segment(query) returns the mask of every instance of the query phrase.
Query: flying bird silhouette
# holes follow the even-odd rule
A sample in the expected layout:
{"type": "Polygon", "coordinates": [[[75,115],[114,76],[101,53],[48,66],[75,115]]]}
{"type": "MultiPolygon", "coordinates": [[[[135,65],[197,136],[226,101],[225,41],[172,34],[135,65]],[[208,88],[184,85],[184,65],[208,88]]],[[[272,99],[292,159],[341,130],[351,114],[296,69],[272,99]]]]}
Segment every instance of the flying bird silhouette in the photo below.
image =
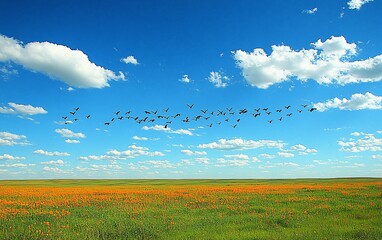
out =
{"type": "Polygon", "coordinates": [[[186,104],[191,110],[192,108],[194,105],[195,104],[188,105],[190,104],[186,104]]]}

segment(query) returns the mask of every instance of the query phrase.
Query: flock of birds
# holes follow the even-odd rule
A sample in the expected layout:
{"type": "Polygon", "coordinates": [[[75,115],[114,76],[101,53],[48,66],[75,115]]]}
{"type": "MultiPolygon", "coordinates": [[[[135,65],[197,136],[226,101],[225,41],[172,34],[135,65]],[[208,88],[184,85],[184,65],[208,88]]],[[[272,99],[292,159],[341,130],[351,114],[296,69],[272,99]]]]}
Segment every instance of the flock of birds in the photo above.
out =
{"type": "MultiPolygon", "coordinates": [[[[318,109],[314,107],[311,107],[307,104],[303,104],[300,108],[295,109],[290,105],[285,106],[274,111],[272,111],[268,108],[256,108],[251,111],[246,108],[234,110],[231,108],[226,108],[222,110],[210,111],[207,109],[196,109],[194,104],[186,104],[189,114],[184,114],[178,113],[172,114],[169,112],[170,108],[164,108],[166,109],[151,111],[153,110],[147,110],[138,115],[134,115],[131,110],[124,112],[119,110],[113,113],[108,120],[104,121],[103,125],[108,126],[122,120],[129,120],[138,124],[161,124],[165,128],[169,128],[170,125],[177,120],[185,123],[189,123],[193,121],[199,122],[207,127],[212,127],[221,125],[223,123],[229,124],[232,128],[236,128],[244,116],[250,114],[255,119],[259,119],[265,116],[268,123],[271,124],[276,121],[280,122],[287,118],[291,117],[295,114],[299,114],[303,112],[313,112],[318,109]]],[[[81,114],[77,114],[81,108],[77,107],[61,118],[64,119],[64,124],[72,124],[79,121],[81,114]]],[[[92,115],[84,115],[84,119],[90,119],[92,115]]]]}

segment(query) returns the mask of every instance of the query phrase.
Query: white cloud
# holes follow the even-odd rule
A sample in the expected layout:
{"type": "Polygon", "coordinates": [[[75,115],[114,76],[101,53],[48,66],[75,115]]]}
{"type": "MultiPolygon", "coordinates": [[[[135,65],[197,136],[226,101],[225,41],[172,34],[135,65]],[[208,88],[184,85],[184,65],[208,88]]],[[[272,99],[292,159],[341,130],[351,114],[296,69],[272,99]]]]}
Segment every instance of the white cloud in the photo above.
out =
{"type": "Polygon", "coordinates": [[[299,166],[299,164],[292,162],[283,162],[279,163],[274,163],[275,166],[284,166],[295,167],[299,166]]]}
{"type": "Polygon", "coordinates": [[[176,166],[169,161],[167,160],[147,160],[149,161],[139,162],[142,164],[146,164],[154,168],[176,168],[176,166]]]}
{"type": "Polygon", "coordinates": [[[365,134],[362,132],[353,132],[349,135],[354,136],[356,136],[357,137],[365,134]]]}
{"type": "Polygon", "coordinates": [[[305,146],[301,144],[298,144],[291,147],[292,150],[300,151],[303,151],[307,149],[306,146],[305,146]]]}
{"type": "Polygon", "coordinates": [[[258,141],[250,140],[246,140],[239,138],[235,138],[237,139],[226,140],[228,139],[220,139],[216,142],[214,142],[206,144],[200,144],[197,146],[198,148],[207,149],[230,150],[241,150],[246,149],[267,148],[281,148],[285,145],[282,141],[264,140],[256,140],[258,141]]]}
{"type": "Polygon", "coordinates": [[[46,110],[41,107],[34,107],[30,105],[17,104],[11,102],[7,104],[12,108],[6,107],[0,107],[0,113],[7,114],[14,114],[29,115],[44,114],[48,113],[46,110]]]}
{"type": "Polygon", "coordinates": [[[69,144],[79,144],[80,142],[80,140],[70,139],[66,139],[65,142],[69,144]]]}
{"type": "Polygon", "coordinates": [[[382,155],[372,155],[371,158],[373,159],[382,160],[382,155]]]}
{"type": "Polygon", "coordinates": [[[32,166],[35,166],[35,164],[27,164],[19,163],[15,163],[13,164],[6,164],[0,165],[0,167],[15,168],[24,168],[32,166]]]}
{"type": "Polygon", "coordinates": [[[225,158],[232,159],[236,159],[249,160],[249,156],[245,154],[233,154],[229,155],[224,155],[225,158]]]}
{"type": "Polygon", "coordinates": [[[184,149],[180,151],[182,152],[181,153],[185,154],[189,156],[200,156],[207,155],[207,152],[203,151],[192,151],[188,149],[184,149]]]}
{"type": "Polygon", "coordinates": [[[108,81],[125,79],[125,77],[121,71],[118,76],[112,71],[90,62],[88,56],[80,50],[73,50],[65,46],[47,42],[33,42],[23,45],[20,41],[1,35],[0,36],[0,62],[13,62],[33,71],[42,73],[52,78],[60,80],[72,87],[83,88],[101,88],[109,86],[108,81]]]}
{"type": "Polygon", "coordinates": [[[223,88],[228,86],[228,82],[230,79],[226,76],[222,76],[222,74],[218,72],[210,72],[208,79],[215,87],[219,88],[223,88]]]}
{"type": "Polygon", "coordinates": [[[61,169],[57,167],[49,167],[47,166],[42,169],[47,172],[60,173],[68,173],[68,172],[61,169]]]}
{"type": "Polygon", "coordinates": [[[310,14],[315,14],[313,13],[317,12],[318,8],[314,7],[316,8],[310,9],[306,9],[302,11],[303,13],[310,14]]]}
{"type": "Polygon", "coordinates": [[[32,153],[48,156],[70,156],[70,154],[66,152],[56,152],[58,151],[52,152],[46,151],[39,149],[40,150],[36,150],[32,153]]]}
{"type": "Polygon", "coordinates": [[[247,159],[232,159],[218,158],[216,164],[214,165],[218,167],[235,166],[244,166],[249,165],[249,160],[247,159]]]}
{"type": "Polygon", "coordinates": [[[63,137],[68,138],[84,138],[86,137],[85,134],[81,133],[75,133],[72,131],[68,129],[56,129],[55,132],[59,134],[63,137]]]}
{"type": "Polygon", "coordinates": [[[350,62],[349,59],[357,54],[357,47],[355,43],[348,43],[343,36],[337,37],[332,37],[322,42],[320,38],[317,42],[311,44],[314,48],[295,51],[291,47],[283,45],[281,46],[272,45],[272,53],[268,56],[263,49],[258,48],[249,53],[242,50],[233,51],[233,56],[236,61],[237,66],[242,69],[242,74],[246,81],[252,86],[265,89],[272,85],[286,81],[293,77],[301,81],[313,80],[321,84],[338,84],[343,85],[351,83],[366,82],[374,82],[382,80],[382,55],[364,60],[350,62]]]}
{"type": "Polygon", "coordinates": [[[19,135],[7,132],[0,132],[0,146],[3,145],[9,146],[18,145],[30,145],[30,143],[26,140],[26,136],[24,135],[19,135]]]}
{"type": "Polygon", "coordinates": [[[4,155],[0,155],[0,160],[11,161],[25,160],[25,157],[16,157],[9,154],[2,154],[4,155]]]}
{"type": "Polygon", "coordinates": [[[313,105],[317,110],[322,112],[332,108],[337,108],[341,110],[356,110],[371,109],[373,110],[378,109],[382,109],[382,97],[373,95],[372,93],[366,92],[365,94],[357,93],[352,95],[350,99],[342,98],[344,99],[335,98],[322,103],[320,102],[313,105]]]}
{"type": "Polygon", "coordinates": [[[291,158],[295,156],[293,153],[285,152],[278,152],[278,156],[286,158],[291,158]]]}
{"type": "Polygon", "coordinates": [[[198,157],[200,158],[196,158],[195,161],[198,163],[205,164],[205,165],[209,164],[209,160],[211,160],[207,157],[198,157]]]}
{"type": "Polygon", "coordinates": [[[293,151],[298,151],[298,154],[301,155],[307,155],[311,153],[315,153],[319,152],[315,149],[309,149],[305,146],[301,144],[298,144],[291,147],[292,152],[293,151]]]}
{"type": "Polygon", "coordinates": [[[146,137],[133,136],[132,139],[140,141],[145,141],[150,140],[146,137]]]}
{"type": "Polygon", "coordinates": [[[364,4],[374,1],[372,0],[351,0],[347,2],[348,6],[348,8],[353,10],[354,9],[359,10],[364,4]]]}
{"type": "Polygon", "coordinates": [[[126,58],[122,58],[121,61],[127,64],[139,65],[137,64],[139,64],[137,60],[134,56],[127,56],[126,58]]]}
{"type": "Polygon", "coordinates": [[[62,166],[65,164],[63,160],[58,160],[54,161],[56,160],[52,160],[50,161],[45,162],[41,162],[41,164],[46,165],[62,166]]]}
{"type": "Polygon", "coordinates": [[[162,131],[174,134],[186,135],[193,136],[193,134],[190,130],[186,129],[183,129],[173,130],[169,127],[167,127],[163,125],[157,125],[153,126],[149,126],[151,127],[145,126],[143,126],[142,129],[145,130],[149,130],[162,131]]]}
{"type": "Polygon", "coordinates": [[[78,159],[83,160],[122,160],[134,158],[141,156],[158,157],[163,156],[165,155],[161,152],[157,151],[150,152],[148,148],[136,146],[137,145],[130,145],[127,150],[121,151],[114,149],[111,150],[107,152],[103,155],[90,155],[85,157],[81,157],[78,159]]]}
{"type": "Polygon", "coordinates": [[[191,81],[191,80],[187,74],[184,74],[181,79],[178,80],[181,82],[186,83],[190,83],[191,81]]]}
{"type": "Polygon", "coordinates": [[[272,159],[276,157],[273,155],[268,154],[264,153],[262,154],[260,154],[259,157],[265,159],[272,159]]]}
{"type": "Polygon", "coordinates": [[[341,141],[343,140],[338,141],[339,146],[341,147],[340,150],[350,152],[354,152],[375,151],[382,151],[382,139],[378,138],[377,138],[372,134],[365,134],[360,136],[362,136],[363,137],[356,140],[355,139],[351,139],[347,141],[341,141]]]}

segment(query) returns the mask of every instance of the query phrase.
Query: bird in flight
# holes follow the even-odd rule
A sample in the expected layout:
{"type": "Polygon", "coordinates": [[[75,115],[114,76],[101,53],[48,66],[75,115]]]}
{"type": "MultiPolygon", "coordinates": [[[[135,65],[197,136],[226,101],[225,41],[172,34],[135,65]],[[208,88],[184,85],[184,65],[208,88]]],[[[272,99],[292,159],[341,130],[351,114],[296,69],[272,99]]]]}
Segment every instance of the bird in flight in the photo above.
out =
{"type": "Polygon", "coordinates": [[[81,108],[78,107],[73,109],[75,110],[76,111],[77,111],[81,108]]]}
{"type": "Polygon", "coordinates": [[[306,108],[308,105],[309,104],[305,104],[301,105],[302,107],[306,108]]]}
{"type": "Polygon", "coordinates": [[[192,108],[194,105],[195,104],[188,105],[190,104],[186,104],[191,110],[192,108]]]}
{"type": "Polygon", "coordinates": [[[110,125],[110,122],[105,122],[104,125],[110,125]]]}
{"type": "Polygon", "coordinates": [[[70,114],[75,115],[76,112],[69,112],[70,114]]]}
{"type": "Polygon", "coordinates": [[[207,114],[205,113],[209,110],[207,108],[206,110],[202,110],[200,111],[204,113],[202,114],[207,114]]]}
{"type": "Polygon", "coordinates": [[[312,108],[308,111],[312,112],[318,109],[316,108],[312,107],[314,108],[312,108]]]}
{"type": "Polygon", "coordinates": [[[162,110],[164,110],[164,112],[168,112],[169,108],[167,108],[162,110]]]}
{"type": "Polygon", "coordinates": [[[86,118],[89,119],[90,117],[90,115],[87,115],[86,118]]]}
{"type": "Polygon", "coordinates": [[[247,113],[247,109],[241,109],[239,112],[239,114],[243,114],[247,113]]]}
{"type": "Polygon", "coordinates": [[[115,115],[119,115],[120,111],[116,111],[118,112],[115,112],[115,115]]]}
{"type": "Polygon", "coordinates": [[[284,107],[287,109],[288,109],[292,106],[290,105],[284,107]]]}
{"type": "Polygon", "coordinates": [[[65,117],[61,117],[66,120],[67,118],[67,116],[63,116],[65,117]]]}

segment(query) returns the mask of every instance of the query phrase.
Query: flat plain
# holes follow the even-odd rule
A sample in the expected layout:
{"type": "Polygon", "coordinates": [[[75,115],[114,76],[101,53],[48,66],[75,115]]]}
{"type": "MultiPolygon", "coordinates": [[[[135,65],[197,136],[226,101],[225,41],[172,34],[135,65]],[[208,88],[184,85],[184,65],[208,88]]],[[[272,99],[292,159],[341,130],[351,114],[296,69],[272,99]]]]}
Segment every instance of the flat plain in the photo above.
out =
{"type": "Polygon", "coordinates": [[[0,181],[0,239],[150,239],[382,239],[382,178],[352,178],[350,179],[304,179],[282,180],[34,180],[0,181]]]}

